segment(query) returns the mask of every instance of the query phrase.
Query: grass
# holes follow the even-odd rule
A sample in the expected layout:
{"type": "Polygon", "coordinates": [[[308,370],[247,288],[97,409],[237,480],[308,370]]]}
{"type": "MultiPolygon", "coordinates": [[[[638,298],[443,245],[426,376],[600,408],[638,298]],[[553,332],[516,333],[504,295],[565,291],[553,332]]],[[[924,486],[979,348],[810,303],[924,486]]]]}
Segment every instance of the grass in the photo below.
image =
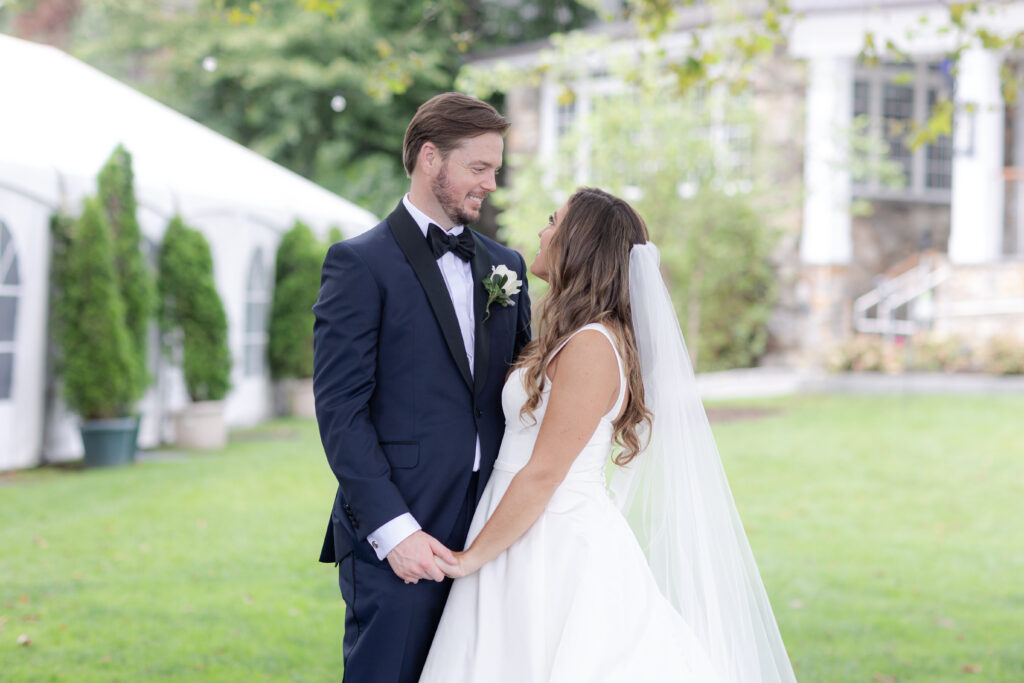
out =
{"type": "Polygon", "coordinates": [[[715,429],[734,492],[800,681],[1024,681],[1024,429],[1024,397],[985,398],[969,397],[803,398],[785,401],[786,413],[756,422],[719,424],[715,429]]]}
{"type": "MultiPolygon", "coordinates": [[[[776,411],[762,418],[716,422],[715,430],[735,494],[799,680],[808,683],[839,681],[1024,681],[1024,431],[1019,427],[1024,397],[960,398],[933,397],[893,398],[806,397],[717,407],[776,411]]],[[[289,419],[237,434],[225,453],[166,457],[118,470],[86,471],[51,468],[5,475],[0,481],[0,679],[5,681],[272,680],[339,681],[343,611],[333,567],[315,563],[334,489],[313,424],[289,419]],[[32,640],[28,647],[16,644],[22,634],[32,640]]]]}
{"type": "Polygon", "coordinates": [[[334,567],[316,563],[335,487],[312,422],[278,422],[239,436],[224,453],[152,462],[117,470],[85,471],[43,470],[17,474],[0,492],[0,679],[24,681],[134,681],[150,679],[232,681],[284,680],[319,681],[340,679],[342,607],[334,567]],[[15,640],[23,633],[33,640],[29,647],[18,647],[15,640]]]}

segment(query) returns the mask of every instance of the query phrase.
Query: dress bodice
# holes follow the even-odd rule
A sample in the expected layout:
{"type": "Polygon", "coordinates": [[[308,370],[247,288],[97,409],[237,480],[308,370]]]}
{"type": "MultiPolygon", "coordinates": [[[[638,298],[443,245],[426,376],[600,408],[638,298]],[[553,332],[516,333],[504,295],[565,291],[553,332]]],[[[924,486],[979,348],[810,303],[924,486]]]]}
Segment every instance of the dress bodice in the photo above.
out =
{"type": "MultiPolygon", "coordinates": [[[[524,384],[523,369],[518,367],[508,377],[502,391],[502,404],[506,425],[503,441],[494,468],[500,470],[515,472],[522,468],[530,459],[543,421],[551,386],[549,380],[542,391],[540,401],[532,416],[521,414],[521,410],[528,398],[524,384]]],[[[612,333],[602,323],[592,323],[578,329],[564,341],[558,351],[574,336],[585,330],[591,329],[601,332],[608,340],[614,350],[619,372],[619,393],[614,405],[601,419],[591,437],[570,468],[565,480],[585,480],[605,483],[604,471],[611,451],[614,432],[613,421],[620,411],[625,397],[626,383],[621,359],[612,333]]]]}

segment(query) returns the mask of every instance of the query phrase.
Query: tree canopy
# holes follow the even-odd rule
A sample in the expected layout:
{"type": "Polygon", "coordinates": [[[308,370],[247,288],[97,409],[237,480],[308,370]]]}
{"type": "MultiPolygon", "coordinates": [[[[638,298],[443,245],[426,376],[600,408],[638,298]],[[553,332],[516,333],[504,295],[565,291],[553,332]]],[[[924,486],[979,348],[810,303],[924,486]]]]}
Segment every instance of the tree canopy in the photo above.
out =
{"type": "Polygon", "coordinates": [[[581,26],[595,14],[576,0],[534,0],[512,4],[495,0],[270,0],[259,2],[200,0],[189,3],[155,3],[148,0],[22,0],[0,12],[0,26],[30,38],[54,42],[89,63],[125,81],[213,129],[380,215],[389,211],[408,186],[400,158],[404,129],[420,104],[433,95],[451,89],[462,60],[470,50],[485,50],[514,42],[535,40],[581,26]]]}
{"type": "MultiPolygon", "coordinates": [[[[685,14],[688,24],[702,30],[694,32],[685,53],[665,59],[663,67],[679,95],[722,83],[737,91],[743,88],[760,61],[783,50],[791,27],[798,17],[787,0],[765,0],[754,5],[726,0],[531,0],[512,3],[501,0],[200,0],[187,3],[155,3],[143,0],[14,0],[0,5],[0,29],[55,43],[239,142],[379,214],[389,211],[407,183],[399,160],[403,130],[419,104],[433,94],[452,88],[465,54],[539,40],[598,22],[631,22],[640,35],[655,39],[677,27],[685,14]]],[[[926,26],[923,8],[920,35],[931,32],[955,36],[948,55],[954,75],[960,55],[972,45],[988,49],[1022,49],[1024,32],[993,28],[987,16],[1003,3],[946,3],[944,19],[926,26]]],[[[944,100],[934,107],[930,120],[914,123],[906,134],[912,148],[950,133],[954,106],[944,100]]],[[[866,32],[860,57],[867,64],[907,59],[898,45],[866,32]]],[[[1007,103],[1016,101],[1017,81],[1009,65],[1003,70],[1003,90],[1007,103]]]]}

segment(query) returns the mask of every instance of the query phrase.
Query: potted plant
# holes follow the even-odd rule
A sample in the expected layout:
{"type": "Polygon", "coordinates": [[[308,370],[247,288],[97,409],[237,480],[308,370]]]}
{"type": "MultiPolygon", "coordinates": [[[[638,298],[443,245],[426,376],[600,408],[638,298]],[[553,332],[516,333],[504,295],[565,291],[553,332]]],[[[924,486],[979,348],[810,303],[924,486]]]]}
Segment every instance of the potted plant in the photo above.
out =
{"type": "Polygon", "coordinates": [[[73,225],[64,220],[55,220],[52,225],[55,239],[54,284],[56,335],[61,351],[63,391],[69,406],[82,417],[81,430],[86,466],[108,466],[128,463],[134,458],[138,419],[131,415],[132,406],[141,394],[135,355],[125,317],[125,305],[119,289],[112,234],[98,199],[90,198],[85,201],[82,215],[73,225]]]}
{"type": "Polygon", "coordinates": [[[227,322],[223,306],[214,283],[213,264],[209,244],[200,232],[186,226],[180,216],[175,216],[170,222],[164,236],[159,259],[158,285],[161,325],[172,347],[180,346],[186,386],[192,403],[178,415],[176,440],[179,446],[198,449],[221,449],[227,444],[227,430],[223,415],[223,400],[230,386],[231,359],[227,339],[227,322]]]}
{"type": "Polygon", "coordinates": [[[151,382],[147,366],[148,348],[147,340],[149,325],[155,306],[155,282],[142,250],[141,231],[137,217],[137,203],[135,195],[131,156],[123,146],[119,145],[107,160],[98,177],[98,198],[103,208],[114,239],[115,261],[120,291],[125,304],[126,321],[135,353],[139,384],[144,388],[151,382]]]}
{"type": "Polygon", "coordinates": [[[298,221],[283,237],[276,252],[274,289],[272,302],[268,349],[271,374],[274,379],[281,382],[288,398],[289,413],[301,417],[315,417],[312,385],[313,363],[313,329],[314,317],[311,309],[318,295],[323,254],[323,247],[305,223],[298,221]]]}

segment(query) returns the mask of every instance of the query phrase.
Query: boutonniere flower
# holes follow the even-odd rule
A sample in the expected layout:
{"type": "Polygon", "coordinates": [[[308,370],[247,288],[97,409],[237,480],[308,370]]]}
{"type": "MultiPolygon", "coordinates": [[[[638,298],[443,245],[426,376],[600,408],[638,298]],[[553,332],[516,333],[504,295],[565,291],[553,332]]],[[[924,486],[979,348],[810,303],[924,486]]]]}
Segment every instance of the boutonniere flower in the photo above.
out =
{"type": "Polygon", "coordinates": [[[519,293],[523,282],[517,278],[516,273],[503,264],[491,267],[491,272],[483,281],[484,287],[488,294],[488,298],[485,307],[486,314],[484,320],[488,319],[490,315],[489,307],[493,303],[498,303],[504,307],[516,305],[510,298],[514,295],[519,293]]]}

